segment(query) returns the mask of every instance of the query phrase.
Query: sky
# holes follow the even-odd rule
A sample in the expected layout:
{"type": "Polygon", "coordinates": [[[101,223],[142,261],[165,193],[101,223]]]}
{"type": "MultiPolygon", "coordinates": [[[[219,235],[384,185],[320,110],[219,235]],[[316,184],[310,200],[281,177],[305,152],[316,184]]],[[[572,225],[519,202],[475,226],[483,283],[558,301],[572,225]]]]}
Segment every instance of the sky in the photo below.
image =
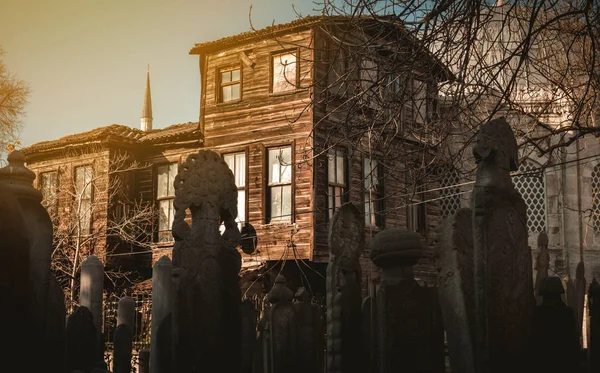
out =
{"type": "Polygon", "coordinates": [[[249,11],[252,4],[252,23],[255,28],[262,28],[272,24],[288,22],[302,15],[314,14],[315,3],[311,0],[0,0],[0,45],[5,53],[3,60],[9,71],[29,84],[31,91],[20,138],[22,147],[41,141],[51,140],[115,123],[140,128],[140,122],[147,64],[150,68],[154,128],[163,128],[173,124],[198,120],[200,91],[198,57],[187,53],[197,43],[214,40],[250,30],[249,11]]]}

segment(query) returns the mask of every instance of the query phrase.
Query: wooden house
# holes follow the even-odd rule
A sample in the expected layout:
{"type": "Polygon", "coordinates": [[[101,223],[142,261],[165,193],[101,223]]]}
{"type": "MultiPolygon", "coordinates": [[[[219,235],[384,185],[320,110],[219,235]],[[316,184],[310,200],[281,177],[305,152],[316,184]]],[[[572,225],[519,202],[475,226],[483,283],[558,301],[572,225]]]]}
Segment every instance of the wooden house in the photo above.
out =
{"type": "MultiPolygon", "coordinates": [[[[189,155],[203,148],[218,152],[232,169],[238,188],[238,207],[240,227],[250,223],[257,232],[257,249],[251,254],[242,254],[245,282],[283,272],[294,287],[311,281],[317,292],[325,292],[322,278],[327,261],[327,224],[335,209],[347,201],[364,206],[366,233],[370,237],[386,227],[408,227],[417,231],[430,241],[440,210],[434,203],[423,203],[427,198],[425,183],[416,184],[408,166],[417,159],[411,154],[427,154],[434,151],[428,139],[410,135],[402,130],[412,126],[425,127],[434,122],[438,82],[449,79],[448,71],[424,50],[402,29],[374,19],[361,19],[361,31],[356,31],[356,23],[342,17],[306,17],[295,21],[195,45],[189,53],[199,57],[201,95],[199,121],[153,130],[149,80],[140,129],[116,125],[33,145],[25,149],[28,167],[38,174],[37,182],[59,219],[72,219],[70,206],[74,196],[84,188],[77,183],[86,175],[97,175],[93,187],[105,182],[104,192],[91,193],[89,199],[102,204],[85,217],[87,225],[83,235],[106,229],[111,216],[128,216],[138,204],[151,206],[158,214],[144,226],[148,233],[137,245],[112,245],[105,239],[94,243],[93,252],[105,256],[107,265],[128,262],[130,266],[147,268],[162,255],[169,255],[173,242],[170,231],[173,214],[173,181],[178,165],[189,155]],[[123,158],[128,177],[117,192],[110,192],[110,179],[123,176],[118,172],[110,173],[112,158],[123,158]],[[380,102],[397,103],[398,95],[411,98],[402,102],[401,116],[387,117],[388,108],[380,102]],[[353,45],[368,36],[375,39],[372,50],[357,50],[353,45]],[[402,44],[385,43],[391,34],[406,36],[402,44]],[[55,193],[63,183],[72,183],[71,193],[55,193]],[[423,70],[415,69],[408,61],[418,59],[423,70]],[[370,138],[377,130],[377,141],[370,138]]],[[[425,259],[417,272],[423,279],[434,281],[434,267],[425,259]]],[[[367,282],[378,277],[365,251],[364,272],[367,282]]]]}

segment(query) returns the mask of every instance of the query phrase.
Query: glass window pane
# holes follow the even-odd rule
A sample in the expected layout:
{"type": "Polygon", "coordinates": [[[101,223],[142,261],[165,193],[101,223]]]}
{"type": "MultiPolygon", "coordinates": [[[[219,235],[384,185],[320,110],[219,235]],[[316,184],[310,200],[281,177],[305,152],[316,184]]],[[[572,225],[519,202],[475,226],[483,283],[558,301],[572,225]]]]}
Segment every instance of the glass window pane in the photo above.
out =
{"type": "Polygon", "coordinates": [[[273,56],[273,92],[280,92],[296,88],[295,87],[296,81],[296,56],[292,53],[288,53],[284,54],[273,56]]]}
{"type": "Polygon", "coordinates": [[[342,204],[342,190],[340,187],[336,187],[334,188],[335,194],[335,204],[336,208],[341,206],[342,204]]]}
{"type": "Polygon", "coordinates": [[[371,225],[372,218],[371,216],[372,212],[371,207],[371,203],[369,199],[369,194],[365,194],[365,224],[367,225],[371,225]]]}
{"type": "Polygon", "coordinates": [[[240,84],[235,84],[230,86],[231,88],[231,98],[232,100],[239,99],[240,97],[240,84]]]}
{"type": "Polygon", "coordinates": [[[238,213],[237,222],[241,222],[245,221],[245,208],[246,202],[245,204],[246,199],[245,198],[246,193],[245,190],[238,190],[238,207],[237,209],[238,213]]]}
{"type": "Polygon", "coordinates": [[[233,154],[225,154],[223,158],[225,162],[233,173],[234,173],[235,176],[235,155],[233,154]]]}
{"type": "Polygon", "coordinates": [[[168,188],[169,176],[169,169],[168,165],[166,165],[158,167],[157,172],[158,173],[157,178],[157,197],[161,197],[168,196],[169,186],[168,188]]]}
{"type": "Polygon", "coordinates": [[[92,208],[90,200],[86,199],[80,201],[80,211],[79,215],[80,221],[81,234],[87,234],[90,232],[91,220],[91,208],[92,208]]]}
{"type": "Polygon", "coordinates": [[[241,187],[245,186],[246,176],[246,157],[245,153],[242,153],[235,155],[235,177],[237,187],[241,187]]]}
{"type": "Polygon", "coordinates": [[[228,71],[224,72],[221,72],[221,83],[227,83],[231,81],[231,73],[228,71]]]}
{"type": "Polygon", "coordinates": [[[277,186],[275,187],[271,187],[270,194],[270,200],[271,212],[270,210],[271,219],[273,219],[277,218],[281,216],[282,201],[280,200],[282,199],[281,192],[281,187],[277,186]]]}
{"type": "Polygon", "coordinates": [[[240,79],[240,70],[238,69],[234,70],[232,70],[231,82],[232,81],[239,81],[240,79]]]}
{"type": "Polygon", "coordinates": [[[337,153],[336,151],[336,182],[339,184],[344,184],[345,186],[345,169],[344,165],[345,161],[343,153],[338,151],[337,153]]]}
{"type": "Polygon", "coordinates": [[[336,174],[335,167],[336,166],[335,159],[335,151],[333,150],[329,150],[328,155],[328,179],[329,183],[334,183],[335,181],[336,174]]]}
{"type": "Polygon", "coordinates": [[[281,149],[281,154],[280,154],[282,166],[281,169],[281,182],[287,183],[291,182],[292,178],[292,164],[291,151],[291,147],[286,147],[281,149]]]}
{"type": "Polygon", "coordinates": [[[287,185],[282,187],[282,214],[283,218],[287,220],[291,220],[291,203],[292,199],[291,190],[291,185],[287,185]]]}
{"type": "Polygon", "coordinates": [[[330,219],[332,218],[336,207],[334,203],[335,199],[334,198],[334,188],[330,186],[328,189],[328,214],[330,219]]]}
{"type": "Polygon", "coordinates": [[[364,187],[365,191],[369,190],[371,186],[370,179],[371,166],[371,162],[370,158],[367,157],[363,159],[363,173],[364,187]]]}
{"type": "Polygon", "coordinates": [[[174,185],[175,178],[178,173],[178,164],[176,163],[172,163],[169,167],[169,171],[168,190],[169,196],[175,196],[174,185]]]}
{"type": "Polygon", "coordinates": [[[224,102],[229,101],[232,99],[231,94],[231,86],[226,86],[221,88],[221,101],[224,102]]]}
{"type": "Polygon", "coordinates": [[[276,183],[280,182],[280,174],[279,151],[281,149],[269,149],[268,156],[269,171],[268,180],[269,183],[276,183]]]}
{"type": "Polygon", "coordinates": [[[170,219],[170,200],[161,200],[163,201],[159,201],[159,231],[163,231],[168,230],[170,229],[169,225],[170,219]]]}

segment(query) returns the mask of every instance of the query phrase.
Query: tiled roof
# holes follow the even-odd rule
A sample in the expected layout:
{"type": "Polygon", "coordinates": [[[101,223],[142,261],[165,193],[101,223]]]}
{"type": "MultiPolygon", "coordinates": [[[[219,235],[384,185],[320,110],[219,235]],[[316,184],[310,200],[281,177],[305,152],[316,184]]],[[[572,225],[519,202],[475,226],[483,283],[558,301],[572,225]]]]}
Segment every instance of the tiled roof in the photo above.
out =
{"type": "MultiPolygon", "coordinates": [[[[199,54],[205,51],[216,49],[220,49],[240,43],[249,41],[253,39],[259,39],[273,36],[281,32],[292,30],[298,28],[306,27],[324,22],[354,22],[358,21],[367,22],[376,22],[380,24],[390,17],[383,16],[379,17],[365,16],[306,16],[287,23],[278,24],[261,29],[249,31],[215,40],[196,44],[189,52],[191,54],[199,54]]],[[[399,29],[403,29],[394,22],[393,24],[399,29]]]]}
{"type": "Polygon", "coordinates": [[[197,122],[189,122],[185,123],[172,125],[163,129],[156,129],[146,132],[139,129],[117,124],[97,128],[90,131],[65,136],[60,139],[40,142],[34,144],[21,150],[26,155],[31,155],[36,153],[64,147],[82,145],[93,142],[108,141],[125,144],[132,144],[155,143],[169,140],[183,136],[200,136],[197,122]]]}

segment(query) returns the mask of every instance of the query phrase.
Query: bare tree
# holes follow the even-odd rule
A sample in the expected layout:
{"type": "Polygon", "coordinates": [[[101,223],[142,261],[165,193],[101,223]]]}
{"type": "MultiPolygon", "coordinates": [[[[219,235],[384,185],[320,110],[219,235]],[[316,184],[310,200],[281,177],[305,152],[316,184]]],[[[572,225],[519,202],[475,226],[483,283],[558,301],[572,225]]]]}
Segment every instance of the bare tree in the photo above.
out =
{"type": "Polygon", "coordinates": [[[2,59],[4,52],[0,46],[0,148],[2,151],[7,150],[11,150],[17,140],[21,127],[21,118],[25,113],[24,109],[30,92],[29,88],[26,82],[17,78],[8,71],[2,59]]]}
{"type": "Polygon", "coordinates": [[[153,206],[136,197],[133,190],[136,172],[151,166],[134,161],[125,151],[94,149],[79,153],[69,152],[66,157],[84,158],[96,155],[91,163],[85,163],[77,167],[61,166],[55,176],[42,174],[42,190],[45,194],[43,202],[52,217],[54,228],[54,251],[52,255],[52,268],[57,278],[65,290],[67,305],[71,308],[75,302],[78,286],[78,276],[83,259],[89,255],[94,254],[104,259],[107,277],[117,287],[126,287],[134,282],[136,275],[131,268],[125,270],[121,258],[127,259],[137,252],[146,251],[151,248],[151,229],[157,216],[153,206]]]}

